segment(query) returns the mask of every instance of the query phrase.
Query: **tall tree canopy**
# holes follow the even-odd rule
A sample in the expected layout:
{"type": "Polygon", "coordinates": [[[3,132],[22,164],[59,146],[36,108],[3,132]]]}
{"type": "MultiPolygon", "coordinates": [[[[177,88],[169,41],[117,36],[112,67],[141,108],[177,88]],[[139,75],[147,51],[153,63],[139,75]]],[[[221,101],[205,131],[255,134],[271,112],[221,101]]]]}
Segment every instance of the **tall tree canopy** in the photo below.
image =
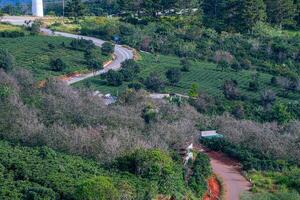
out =
{"type": "Polygon", "coordinates": [[[286,25],[291,25],[295,23],[296,10],[297,8],[295,3],[294,5],[294,0],[265,0],[265,1],[267,8],[267,12],[268,22],[274,24],[281,26],[279,27],[286,25]]]}

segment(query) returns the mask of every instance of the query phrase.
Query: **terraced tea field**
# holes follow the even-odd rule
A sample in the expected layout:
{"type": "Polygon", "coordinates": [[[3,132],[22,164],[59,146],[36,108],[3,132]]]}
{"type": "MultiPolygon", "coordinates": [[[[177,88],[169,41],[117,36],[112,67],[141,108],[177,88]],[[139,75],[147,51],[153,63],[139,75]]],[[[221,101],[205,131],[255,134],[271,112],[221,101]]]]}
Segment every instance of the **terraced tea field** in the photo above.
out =
{"type": "Polygon", "coordinates": [[[24,36],[26,37],[10,38],[0,38],[0,47],[9,51],[15,58],[17,66],[30,70],[38,80],[42,80],[50,77],[57,76],[70,73],[71,72],[80,71],[80,72],[88,70],[84,58],[84,52],[80,51],[73,50],[68,47],[71,40],[67,38],[61,37],[37,36],[24,36]],[[67,69],[62,72],[57,72],[51,71],[49,66],[49,62],[51,58],[61,58],[67,66],[67,69]],[[65,46],[62,45],[64,42],[65,46]]]}
{"type": "MultiPolygon", "coordinates": [[[[237,81],[240,89],[241,93],[251,99],[257,100],[261,92],[253,92],[248,90],[249,83],[255,73],[254,71],[244,70],[237,72],[231,69],[227,69],[223,71],[217,68],[215,64],[213,63],[202,61],[197,61],[192,63],[189,72],[183,72],[180,82],[175,86],[167,86],[164,92],[173,93],[187,94],[192,84],[196,82],[200,90],[214,96],[224,97],[223,96],[222,86],[225,80],[233,79],[237,81]]],[[[142,53],[142,60],[138,61],[141,68],[140,77],[145,78],[152,72],[156,72],[167,82],[165,76],[165,72],[170,68],[176,67],[180,68],[180,58],[173,56],[164,56],[160,55],[158,60],[153,54],[142,53]]],[[[128,83],[123,83],[123,85],[119,87],[107,86],[104,81],[99,77],[95,77],[76,84],[77,87],[86,87],[87,85],[92,88],[107,93],[111,93],[116,95],[125,89],[128,83]]],[[[259,90],[262,91],[266,89],[271,89],[277,93],[281,92],[280,88],[274,87],[270,85],[270,81],[273,75],[265,73],[259,73],[259,77],[258,77],[260,86],[259,90]]],[[[287,99],[282,98],[283,101],[296,100],[300,98],[300,94],[290,94],[287,99]]]]}

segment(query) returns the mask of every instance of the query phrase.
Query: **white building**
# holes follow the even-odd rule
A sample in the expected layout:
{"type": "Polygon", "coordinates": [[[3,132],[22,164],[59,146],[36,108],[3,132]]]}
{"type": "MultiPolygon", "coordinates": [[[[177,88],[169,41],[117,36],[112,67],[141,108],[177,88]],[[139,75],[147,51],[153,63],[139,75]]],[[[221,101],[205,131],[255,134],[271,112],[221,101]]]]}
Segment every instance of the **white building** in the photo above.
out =
{"type": "Polygon", "coordinates": [[[32,0],[32,14],[33,16],[42,17],[44,16],[43,7],[43,0],[32,0]]]}

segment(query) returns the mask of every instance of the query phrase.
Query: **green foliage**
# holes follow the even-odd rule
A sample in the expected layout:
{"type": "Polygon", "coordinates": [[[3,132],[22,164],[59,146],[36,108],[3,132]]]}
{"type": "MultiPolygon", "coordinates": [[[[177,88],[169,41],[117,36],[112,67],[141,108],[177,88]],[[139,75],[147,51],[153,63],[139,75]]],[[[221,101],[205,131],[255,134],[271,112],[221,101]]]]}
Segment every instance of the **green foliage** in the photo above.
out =
{"type": "Polygon", "coordinates": [[[10,87],[5,85],[0,85],[0,99],[2,99],[8,97],[11,93],[12,92],[10,87]]]}
{"type": "Polygon", "coordinates": [[[300,197],[298,193],[294,192],[285,192],[267,193],[266,192],[264,193],[251,194],[249,193],[244,194],[241,196],[241,200],[254,200],[252,199],[259,200],[298,200],[300,197]]]}
{"type": "Polygon", "coordinates": [[[159,186],[158,191],[163,194],[178,194],[183,189],[184,185],[183,179],[182,168],[176,163],[172,159],[169,154],[163,151],[156,149],[152,149],[146,150],[140,149],[130,153],[129,153],[117,159],[115,166],[120,170],[129,172],[137,175],[148,180],[148,181],[152,181],[157,182],[159,186]]]}
{"type": "Polygon", "coordinates": [[[146,108],[143,109],[142,116],[144,119],[145,123],[149,124],[151,122],[155,122],[157,118],[158,112],[155,108],[152,107],[154,106],[148,105],[147,104],[146,108]]]}
{"type": "Polygon", "coordinates": [[[40,33],[40,29],[42,25],[42,21],[40,20],[36,20],[31,24],[32,25],[28,27],[29,30],[31,35],[38,35],[40,33]]]}
{"type": "Polygon", "coordinates": [[[190,65],[191,65],[190,61],[186,58],[183,59],[182,58],[180,62],[181,66],[181,71],[185,72],[189,72],[190,70],[190,65]]]}
{"type": "Polygon", "coordinates": [[[267,152],[263,154],[263,152],[257,152],[252,150],[248,147],[244,147],[243,145],[239,145],[230,143],[227,139],[219,138],[213,138],[211,139],[201,139],[201,142],[212,150],[221,151],[225,153],[231,157],[236,159],[240,161],[243,166],[244,171],[245,170],[249,170],[253,169],[258,170],[264,170],[281,171],[289,168],[292,164],[294,162],[292,158],[285,158],[291,162],[283,162],[280,160],[276,160],[273,156],[268,154],[267,152]]]}
{"type": "Polygon", "coordinates": [[[207,178],[209,178],[212,174],[212,170],[210,165],[210,161],[207,155],[200,153],[198,153],[195,160],[192,165],[192,169],[193,173],[189,179],[189,181],[188,183],[191,188],[198,196],[199,197],[203,197],[204,194],[207,190],[207,178]]]}
{"type": "Polygon", "coordinates": [[[0,47],[0,69],[2,69],[6,71],[10,71],[14,68],[15,64],[15,58],[5,49],[1,49],[0,47]]]}
{"type": "Polygon", "coordinates": [[[103,69],[103,58],[99,55],[101,55],[101,51],[100,53],[99,49],[93,48],[88,48],[85,53],[84,56],[85,59],[89,70],[92,70],[94,72],[103,69]]]}
{"type": "Polygon", "coordinates": [[[154,72],[150,74],[149,75],[144,82],[144,84],[148,90],[152,91],[157,92],[161,91],[164,87],[164,83],[161,79],[159,75],[155,72],[154,72]]]}
{"type": "Polygon", "coordinates": [[[24,197],[25,200],[36,200],[40,199],[47,200],[52,200],[56,199],[57,194],[51,189],[39,186],[37,187],[32,187],[26,188],[25,192],[24,197]]]}
{"type": "Polygon", "coordinates": [[[121,198],[136,199],[149,199],[146,197],[156,198],[158,193],[167,195],[178,194],[182,197],[186,191],[181,174],[180,167],[174,163],[167,153],[156,150],[139,150],[130,156],[128,155],[128,161],[119,166],[124,170],[131,166],[140,167],[133,169],[132,174],[105,170],[97,162],[76,156],[72,156],[54,151],[47,147],[41,147],[33,148],[16,145],[12,145],[7,142],[0,141],[0,199],[43,199],[47,200],[62,199],[111,199],[113,200],[121,198]],[[138,161],[135,166],[134,160],[138,161]]]}
{"type": "Polygon", "coordinates": [[[0,31],[0,37],[6,37],[10,38],[23,37],[25,36],[25,32],[23,31],[18,31],[15,30],[11,31],[0,31]]]}
{"type": "Polygon", "coordinates": [[[58,58],[54,59],[51,59],[50,62],[50,68],[51,70],[56,72],[60,72],[64,71],[67,67],[65,63],[64,63],[62,59],[58,58]]]}
{"type": "Polygon", "coordinates": [[[198,85],[195,83],[194,82],[191,86],[191,87],[188,94],[190,96],[188,97],[196,98],[198,95],[198,85]]]}
{"type": "Polygon", "coordinates": [[[273,113],[274,117],[276,120],[277,121],[282,124],[286,123],[293,119],[293,117],[289,111],[288,112],[288,107],[285,105],[281,103],[278,103],[273,106],[273,113]]]}
{"type": "Polygon", "coordinates": [[[178,83],[180,81],[181,75],[181,71],[177,68],[171,68],[173,69],[169,69],[166,73],[166,75],[165,73],[167,79],[168,79],[170,83],[174,85],[178,83]]]}
{"type": "Polygon", "coordinates": [[[76,193],[76,199],[81,200],[115,200],[119,198],[119,194],[118,191],[113,184],[110,178],[102,176],[98,176],[100,177],[91,178],[83,181],[77,186],[76,193]]]}
{"type": "MultiPolygon", "coordinates": [[[[51,77],[69,73],[77,71],[80,72],[84,72],[88,70],[88,66],[84,57],[84,52],[80,50],[76,50],[72,48],[69,44],[71,43],[72,39],[61,37],[35,36],[24,36],[26,37],[8,38],[0,38],[0,49],[5,49],[9,52],[14,54],[15,60],[15,66],[26,69],[32,72],[34,79],[43,80],[51,77]],[[69,68],[64,71],[60,72],[56,72],[49,69],[49,62],[53,58],[62,58],[64,62],[69,68]],[[55,49],[49,49],[47,45],[48,44],[55,46],[55,49]],[[64,46],[60,45],[64,43],[64,46]]],[[[109,58],[100,53],[96,55],[101,60],[108,60],[109,58]]],[[[100,48],[97,50],[100,52],[100,48]]],[[[3,54],[1,53],[0,58],[3,54]]]]}
{"type": "Polygon", "coordinates": [[[117,86],[123,85],[122,84],[122,83],[124,79],[124,77],[122,73],[117,71],[111,70],[109,70],[106,75],[106,80],[108,85],[117,86]]]}
{"type": "Polygon", "coordinates": [[[111,55],[114,51],[114,46],[113,44],[109,42],[104,42],[106,43],[103,43],[101,47],[102,53],[102,54],[108,56],[106,55],[111,55]]]}
{"type": "Polygon", "coordinates": [[[217,65],[217,67],[221,69],[222,71],[229,68],[230,66],[228,62],[224,60],[221,60],[217,65]]]}
{"type": "Polygon", "coordinates": [[[90,40],[86,40],[81,38],[82,39],[73,39],[70,43],[71,48],[75,50],[90,51],[94,48],[95,48],[95,44],[90,40]]]}
{"type": "Polygon", "coordinates": [[[69,0],[66,5],[65,12],[68,17],[74,17],[76,21],[85,14],[85,7],[81,0],[69,0]]]}
{"type": "Polygon", "coordinates": [[[267,9],[268,21],[271,23],[281,26],[285,26],[292,25],[295,23],[294,18],[296,15],[296,5],[295,5],[293,0],[268,0],[266,1],[267,9]]]}
{"type": "Polygon", "coordinates": [[[136,77],[137,75],[140,71],[140,69],[137,63],[133,60],[128,60],[124,61],[121,65],[121,69],[122,68],[120,72],[122,73],[124,77],[124,81],[133,81],[136,77]]]}

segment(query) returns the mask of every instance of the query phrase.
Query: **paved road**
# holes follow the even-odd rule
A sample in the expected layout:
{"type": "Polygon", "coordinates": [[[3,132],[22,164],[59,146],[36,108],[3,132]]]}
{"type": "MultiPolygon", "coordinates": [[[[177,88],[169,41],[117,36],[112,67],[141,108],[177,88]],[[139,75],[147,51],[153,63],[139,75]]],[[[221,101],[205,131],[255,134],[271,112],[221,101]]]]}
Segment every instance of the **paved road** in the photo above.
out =
{"type": "Polygon", "coordinates": [[[241,169],[238,162],[233,160],[227,156],[222,153],[218,152],[210,151],[199,146],[197,149],[207,154],[209,157],[211,161],[212,168],[214,173],[222,179],[225,191],[225,200],[239,200],[239,197],[241,193],[245,192],[250,190],[251,186],[251,185],[241,173],[241,169]]]}
{"type": "MultiPolygon", "coordinates": [[[[79,76],[73,77],[67,80],[66,79],[67,84],[72,84],[83,80],[92,77],[92,76],[101,74],[106,73],[109,69],[117,70],[121,67],[121,63],[126,60],[129,59],[133,59],[133,51],[120,45],[115,45],[115,50],[114,52],[115,58],[112,62],[105,66],[105,69],[97,71],[98,72],[85,74],[79,76]]],[[[97,38],[67,33],[61,32],[54,32],[50,30],[45,28],[41,28],[41,32],[42,32],[47,35],[52,36],[61,36],[71,38],[82,38],[84,39],[93,41],[95,45],[101,47],[101,46],[105,41],[102,40],[97,38]]],[[[23,17],[7,16],[2,19],[2,21],[8,22],[15,25],[22,25],[27,21],[36,19],[33,17],[23,17]]]]}

